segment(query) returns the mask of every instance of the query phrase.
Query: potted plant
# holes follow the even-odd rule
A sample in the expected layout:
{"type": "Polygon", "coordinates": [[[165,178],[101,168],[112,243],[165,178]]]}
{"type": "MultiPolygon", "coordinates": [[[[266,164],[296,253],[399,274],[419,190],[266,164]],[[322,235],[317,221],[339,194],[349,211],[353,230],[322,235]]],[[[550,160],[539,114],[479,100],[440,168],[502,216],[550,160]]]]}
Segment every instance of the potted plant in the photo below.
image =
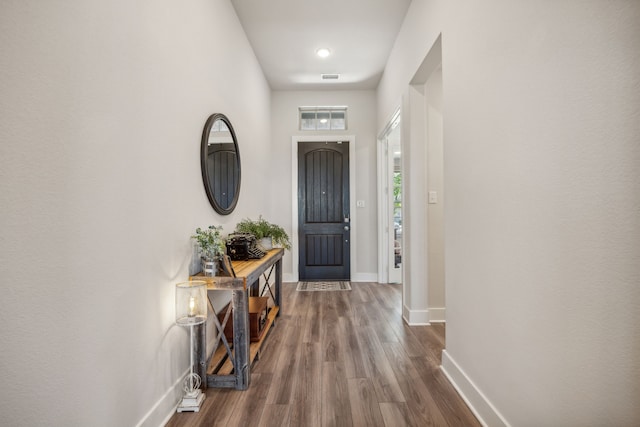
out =
{"type": "Polygon", "coordinates": [[[252,220],[248,218],[241,220],[236,226],[236,232],[241,233],[248,233],[253,234],[263,247],[268,250],[272,249],[273,245],[281,246],[286,249],[290,249],[291,245],[288,234],[286,232],[281,226],[268,222],[260,214],[258,220],[252,220]]]}
{"type": "Polygon", "coordinates": [[[206,276],[215,276],[218,269],[218,263],[220,258],[225,252],[225,242],[221,235],[222,226],[215,227],[217,226],[210,225],[207,229],[196,228],[196,234],[191,236],[197,243],[200,249],[202,262],[203,272],[206,276]]]}

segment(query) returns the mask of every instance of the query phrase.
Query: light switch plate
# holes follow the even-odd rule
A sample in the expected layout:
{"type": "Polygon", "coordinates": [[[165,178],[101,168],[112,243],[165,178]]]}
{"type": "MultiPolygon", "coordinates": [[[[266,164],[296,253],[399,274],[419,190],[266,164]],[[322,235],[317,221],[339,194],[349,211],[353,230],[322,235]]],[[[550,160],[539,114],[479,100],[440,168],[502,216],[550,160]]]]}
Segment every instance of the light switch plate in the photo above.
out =
{"type": "Polygon", "coordinates": [[[437,204],[438,200],[438,196],[436,191],[429,191],[428,196],[428,203],[431,204],[437,204]]]}
{"type": "Polygon", "coordinates": [[[363,200],[357,200],[356,205],[356,206],[360,208],[364,208],[365,206],[365,201],[363,200]]]}

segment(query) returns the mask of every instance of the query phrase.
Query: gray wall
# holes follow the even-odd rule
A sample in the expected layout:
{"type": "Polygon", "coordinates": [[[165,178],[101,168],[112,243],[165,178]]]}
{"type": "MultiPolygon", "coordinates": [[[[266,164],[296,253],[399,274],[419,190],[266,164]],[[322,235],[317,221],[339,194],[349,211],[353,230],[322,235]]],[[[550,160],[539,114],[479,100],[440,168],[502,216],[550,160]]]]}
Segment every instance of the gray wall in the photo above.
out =
{"type": "MultiPolygon", "coordinates": [[[[352,240],[356,233],[355,247],[352,251],[352,281],[377,281],[377,198],[376,175],[375,91],[328,91],[324,92],[290,91],[275,91],[272,95],[272,164],[269,174],[270,181],[278,190],[278,196],[271,198],[271,211],[288,229],[292,229],[292,156],[296,156],[292,143],[292,136],[326,135],[335,134],[356,136],[355,159],[350,159],[352,168],[356,170],[355,194],[351,194],[352,200],[365,200],[365,207],[352,210],[352,240]],[[347,131],[318,132],[298,130],[298,107],[303,106],[328,106],[342,105],[348,107],[348,127],[347,131]]],[[[284,264],[285,275],[292,272],[292,254],[287,252],[284,264]]]]}
{"type": "Polygon", "coordinates": [[[378,90],[378,129],[382,129],[438,35],[442,34],[445,250],[447,341],[442,365],[488,425],[552,426],[640,424],[637,401],[640,370],[638,333],[640,293],[640,144],[640,52],[635,41],[640,39],[640,2],[620,1],[507,2],[503,1],[473,2],[413,1],[378,90]]]}
{"type": "Polygon", "coordinates": [[[270,90],[229,1],[225,0],[164,1],[113,1],[71,0],[65,2],[3,1],[0,6],[0,219],[0,267],[3,293],[0,303],[2,385],[0,407],[3,425],[113,426],[160,425],[181,396],[181,381],[189,362],[187,330],[174,325],[174,283],[187,279],[191,255],[190,236],[197,226],[222,225],[227,233],[241,217],[254,214],[265,202],[269,185],[264,179],[270,131],[270,90]],[[207,116],[215,112],[226,113],[237,131],[243,164],[241,199],[233,216],[221,217],[213,212],[203,190],[199,161],[200,136],[207,116]]]}

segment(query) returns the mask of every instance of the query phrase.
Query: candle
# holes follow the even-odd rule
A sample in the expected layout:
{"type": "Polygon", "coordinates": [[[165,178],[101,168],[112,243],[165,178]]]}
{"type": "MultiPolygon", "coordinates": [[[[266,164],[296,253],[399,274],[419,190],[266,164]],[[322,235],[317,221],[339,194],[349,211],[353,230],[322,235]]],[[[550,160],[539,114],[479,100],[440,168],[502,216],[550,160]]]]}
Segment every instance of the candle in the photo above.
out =
{"type": "Polygon", "coordinates": [[[190,297],[189,306],[189,317],[194,317],[196,313],[195,307],[196,308],[195,298],[192,296],[190,297]]]}

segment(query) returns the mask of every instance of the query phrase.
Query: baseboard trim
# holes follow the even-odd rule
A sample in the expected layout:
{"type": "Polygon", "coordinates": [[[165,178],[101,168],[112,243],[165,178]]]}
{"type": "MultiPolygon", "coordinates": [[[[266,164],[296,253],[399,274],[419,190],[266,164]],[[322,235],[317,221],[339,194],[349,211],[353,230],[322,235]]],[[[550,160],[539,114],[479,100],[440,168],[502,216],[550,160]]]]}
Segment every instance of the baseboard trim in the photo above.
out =
{"type": "Polygon", "coordinates": [[[403,308],[403,317],[406,323],[411,326],[415,326],[428,325],[430,324],[429,319],[429,310],[411,310],[405,305],[403,308]]]}
{"type": "Polygon", "coordinates": [[[429,313],[429,319],[430,323],[442,323],[446,322],[446,308],[444,307],[431,307],[428,309],[429,313]]]}
{"type": "Polygon", "coordinates": [[[359,274],[354,274],[351,278],[351,282],[364,282],[377,283],[378,279],[378,277],[377,273],[357,273],[359,274]]]}
{"type": "Polygon", "coordinates": [[[510,427],[510,425],[487,398],[466,374],[449,354],[446,350],[442,350],[442,361],[441,370],[452,385],[484,427],[510,427]]]}
{"type": "Polygon", "coordinates": [[[165,426],[176,411],[178,405],[183,395],[182,385],[186,376],[190,371],[188,368],[179,378],[164,394],[135,427],[150,427],[165,426]]]}

